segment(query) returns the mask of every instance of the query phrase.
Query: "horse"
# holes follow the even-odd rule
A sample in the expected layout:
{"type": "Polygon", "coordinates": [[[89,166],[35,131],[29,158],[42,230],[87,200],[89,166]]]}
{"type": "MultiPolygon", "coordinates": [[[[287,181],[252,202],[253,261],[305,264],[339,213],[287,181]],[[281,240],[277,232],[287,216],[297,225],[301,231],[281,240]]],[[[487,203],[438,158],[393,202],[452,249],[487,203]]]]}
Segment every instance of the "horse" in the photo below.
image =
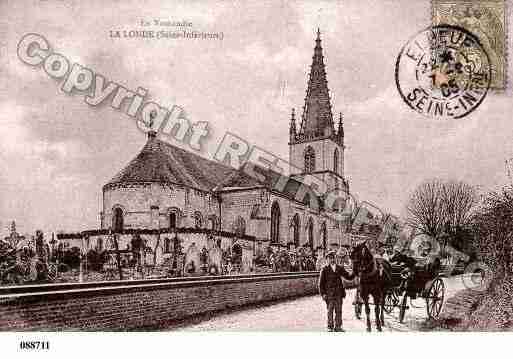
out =
{"type": "Polygon", "coordinates": [[[353,271],[359,278],[359,291],[365,307],[367,326],[367,332],[371,331],[369,296],[373,297],[375,313],[376,327],[377,331],[382,331],[382,326],[384,326],[384,301],[386,292],[391,285],[391,267],[389,263],[382,258],[375,258],[367,246],[365,241],[353,247],[350,256],[352,261],[353,271]]]}

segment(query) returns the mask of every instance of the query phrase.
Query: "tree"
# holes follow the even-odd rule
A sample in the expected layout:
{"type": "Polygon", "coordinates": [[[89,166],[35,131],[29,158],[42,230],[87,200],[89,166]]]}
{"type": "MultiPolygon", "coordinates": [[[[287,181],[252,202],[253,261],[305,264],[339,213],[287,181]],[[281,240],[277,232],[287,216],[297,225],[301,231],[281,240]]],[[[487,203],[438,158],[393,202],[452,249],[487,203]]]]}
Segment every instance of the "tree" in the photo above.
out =
{"type": "Polygon", "coordinates": [[[444,181],[440,179],[434,179],[425,182],[418,186],[409,200],[406,207],[407,215],[406,223],[421,233],[437,238],[444,230],[451,232],[446,234],[453,236],[457,233],[465,229],[471,222],[473,211],[478,202],[477,192],[473,186],[461,181],[444,181]]]}
{"type": "Polygon", "coordinates": [[[478,197],[477,192],[474,187],[461,181],[451,181],[443,184],[443,192],[442,203],[443,215],[445,222],[448,226],[452,234],[458,234],[466,228],[471,222],[473,211],[478,203],[478,197]]]}

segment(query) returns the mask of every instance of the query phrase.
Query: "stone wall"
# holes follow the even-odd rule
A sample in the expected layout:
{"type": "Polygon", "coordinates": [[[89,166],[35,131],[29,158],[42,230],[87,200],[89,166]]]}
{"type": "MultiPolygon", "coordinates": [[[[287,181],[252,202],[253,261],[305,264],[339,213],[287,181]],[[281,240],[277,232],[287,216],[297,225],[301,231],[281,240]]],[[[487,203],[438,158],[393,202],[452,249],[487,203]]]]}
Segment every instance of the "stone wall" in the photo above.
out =
{"type": "Polygon", "coordinates": [[[175,185],[156,183],[149,183],[145,184],[132,184],[114,185],[104,188],[103,197],[102,228],[109,228],[112,224],[113,209],[119,206],[123,211],[125,228],[169,228],[169,213],[173,211],[177,212],[177,226],[186,227],[195,227],[194,213],[199,212],[202,218],[202,228],[209,228],[208,218],[213,216],[218,217],[219,205],[213,194],[191,188],[175,185]],[[152,208],[157,211],[152,213],[152,208]]]}
{"type": "MultiPolygon", "coordinates": [[[[170,213],[176,213],[176,227],[194,228],[198,226],[195,220],[196,214],[200,216],[201,228],[211,229],[215,228],[228,232],[236,232],[236,224],[240,216],[244,220],[245,226],[245,234],[252,236],[265,245],[269,245],[271,221],[271,207],[273,202],[278,202],[281,214],[280,229],[280,245],[285,246],[293,241],[291,222],[294,215],[298,214],[300,218],[300,245],[306,244],[308,236],[308,220],[312,218],[314,225],[313,235],[314,239],[314,249],[322,246],[321,227],[326,222],[327,234],[327,244],[343,244],[343,232],[326,213],[313,210],[298,202],[264,189],[251,189],[228,191],[219,194],[221,201],[214,194],[176,185],[153,183],[110,185],[103,189],[103,207],[101,229],[111,228],[114,208],[121,208],[123,215],[123,229],[164,229],[170,227],[170,213]]],[[[121,237],[120,249],[125,249],[127,242],[121,237]]],[[[75,242],[69,246],[81,247],[82,243],[75,242]]],[[[91,238],[93,248],[96,240],[91,238]]]]}
{"type": "Polygon", "coordinates": [[[343,235],[343,231],[336,221],[325,213],[317,212],[300,203],[270,192],[264,189],[226,192],[222,194],[222,215],[223,231],[233,231],[235,222],[239,216],[246,222],[246,234],[256,237],[258,241],[270,242],[271,210],[274,201],[278,203],[281,215],[280,228],[280,245],[285,246],[293,241],[293,234],[292,223],[293,217],[297,214],[300,220],[299,239],[300,246],[306,245],[308,241],[308,222],[311,217],[313,224],[314,249],[323,246],[321,229],[324,222],[326,224],[327,236],[327,248],[332,244],[343,245],[348,244],[343,235]],[[258,205],[258,210],[254,211],[254,205],[258,205]],[[253,211],[255,216],[251,217],[253,211]]]}
{"type": "Polygon", "coordinates": [[[307,147],[312,147],[315,152],[315,170],[317,171],[334,170],[334,152],[337,147],[339,151],[338,166],[338,174],[343,177],[344,175],[344,149],[339,145],[330,139],[324,139],[320,140],[312,141],[290,144],[289,148],[289,160],[292,166],[291,171],[292,175],[298,173],[296,169],[300,169],[301,172],[304,172],[304,154],[307,147]]]}
{"type": "Polygon", "coordinates": [[[172,323],[195,315],[258,303],[313,294],[317,292],[317,272],[255,275],[201,278],[190,278],[71,284],[63,284],[0,288],[0,331],[120,331],[129,330],[163,328],[172,323]]]}
{"type": "Polygon", "coordinates": [[[269,238],[269,234],[267,230],[269,227],[269,221],[264,219],[254,220],[251,219],[251,213],[254,206],[262,203],[266,190],[262,189],[249,189],[251,190],[223,192],[221,195],[222,200],[221,205],[221,214],[222,230],[230,232],[234,231],[235,224],[238,217],[242,217],[246,225],[246,234],[254,236],[261,240],[266,240],[269,238]]]}

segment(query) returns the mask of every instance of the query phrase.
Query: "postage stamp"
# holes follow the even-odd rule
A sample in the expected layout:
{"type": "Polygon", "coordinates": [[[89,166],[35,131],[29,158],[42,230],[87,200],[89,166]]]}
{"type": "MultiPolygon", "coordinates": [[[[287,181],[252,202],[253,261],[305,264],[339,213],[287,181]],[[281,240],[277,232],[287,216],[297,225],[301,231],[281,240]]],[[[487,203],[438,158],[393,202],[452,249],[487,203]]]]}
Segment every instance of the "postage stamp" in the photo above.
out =
{"type": "Polygon", "coordinates": [[[438,119],[462,118],[470,113],[480,105],[486,96],[491,83],[491,69],[489,57],[477,37],[461,27],[446,25],[441,25],[428,28],[420,32],[407,42],[397,58],[395,75],[397,87],[402,98],[412,109],[424,115],[438,119]]]}
{"type": "Polygon", "coordinates": [[[506,5],[504,0],[432,0],[432,25],[438,25],[443,24],[460,26],[472,33],[477,37],[490,57],[492,71],[491,88],[499,90],[506,88],[507,82],[507,61],[506,40],[507,36],[505,16],[505,9],[506,5]]]}

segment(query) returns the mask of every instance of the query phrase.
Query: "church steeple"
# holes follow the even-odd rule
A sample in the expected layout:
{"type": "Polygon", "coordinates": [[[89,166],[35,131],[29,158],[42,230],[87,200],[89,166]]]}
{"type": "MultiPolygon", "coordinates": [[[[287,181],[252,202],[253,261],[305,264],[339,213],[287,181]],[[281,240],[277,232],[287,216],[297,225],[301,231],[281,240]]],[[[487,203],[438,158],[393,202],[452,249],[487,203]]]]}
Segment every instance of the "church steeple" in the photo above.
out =
{"type": "Polygon", "coordinates": [[[348,190],[348,184],[344,178],[344,132],[341,113],[337,129],[332,111],[322,48],[320,30],[317,28],[317,34],[304,104],[300,127],[296,129],[295,112],[292,112],[289,135],[289,159],[291,175],[301,180],[308,175],[313,175],[325,182],[328,190],[337,189],[343,189],[348,190]]]}
{"type": "Polygon", "coordinates": [[[312,139],[322,137],[327,137],[332,136],[335,132],[328,88],[322,50],[320,34],[320,30],[318,28],[315,48],[309,77],[304,106],[300,131],[300,136],[306,139],[312,139]]]}

